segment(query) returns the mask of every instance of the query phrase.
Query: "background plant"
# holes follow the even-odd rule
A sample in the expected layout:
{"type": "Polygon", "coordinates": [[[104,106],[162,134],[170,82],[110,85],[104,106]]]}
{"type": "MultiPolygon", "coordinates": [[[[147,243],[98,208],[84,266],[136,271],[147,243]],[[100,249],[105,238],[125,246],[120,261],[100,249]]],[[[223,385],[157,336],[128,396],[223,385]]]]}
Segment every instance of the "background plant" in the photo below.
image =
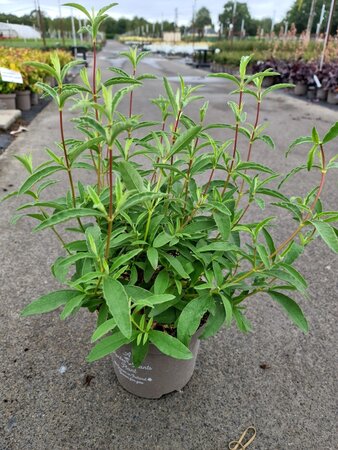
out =
{"type": "MultiPolygon", "coordinates": [[[[241,331],[248,331],[252,328],[245,314],[245,301],[257,294],[267,296],[282,307],[293,322],[306,333],[308,324],[299,306],[292,298],[294,291],[306,295],[307,282],[292,264],[318,234],[334,252],[338,252],[338,232],[332,224],[338,220],[337,211],[324,211],[320,198],[328,170],[337,168],[336,156],[328,161],[324,146],[338,136],[338,122],[321,138],[314,127],[311,135],[299,138],[290,145],[290,152],[302,144],[310,146],[307,163],[295,168],[280,181],[279,188],[299,171],[316,170],[319,177],[318,184],[305,197],[295,196],[289,198],[274,186],[280,175],[267,166],[254,162],[254,147],[258,141],[274,150],[274,144],[260,120],[262,103],[271,92],[290,85],[284,83],[262,89],[263,79],[277,74],[270,69],[253,75],[246,75],[250,57],[241,57],[238,77],[224,73],[211,75],[233,83],[235,100],[227,102],[235,121],[230,124],[208,124],[207,119],[208,103],[198,94],[199,86],[190,87],[182,77],[176,92],[167,79],[163,79],[164,93],[152,102],[158,106],[161,119],[157,122],[144,121],[133,109],[133,93],[150,74],[138,75],[138,64],[145,55],[133,49],[123,55],[131,62],[130,72],[112,67],[113,77],[103,83],[94,57],[91,83],[86,68],[81,69],[81,84],[63,84],[67,73],[76,61],[62,67],[56,54],[51,57],[51,65],[32,61],[31,66],[45,71],[58,81],[55,89],[44,83],[37,84],[57,104],[60,129],[60,141],[55,150],[47,149],[49,160],[34,168],[31,156],[17,157],[28,172],[28,177],[14,195],[26,196],[28,201],[20,206],[15,220],[28,216],[38,221],[35,231],[52,229],[65,251],[65,256],[59,257],[52,266],[53,276],[68,287],[45,295],[25,307],[23,315],[49,312],[62,306],[61,318],[65,319],[82,307],[97,313],[97,326],[91,341],[100,340],[89,354],[88,361],[94,361],[131,342],[134,365],[139,365],[145,356],[150,342],[164,353],[176,358],[187,359],[192,356],[189,347],[191,337],[204,323],[201,338],[212,336],[224,325],[229,326],[235,322],[241,331]],[[270,231],[275,217],[264,213],[265,204],[272,200],[273,205],[291,214],[294,224],[287,240],[278,243],[270,231]],[[64,136],[63,110],[71,99],[82,112],[73,122],[82,135],[81,139],[64,136]],[[53,192],[52,185],[58,172],[64,172],[68,176],[69,188],[61,198],[44,198],[43,192],[53,192]],[[244,100],[248,96],[254,97],[257,105],[254,124],[247,123],[244,100]],[[95,175],[95,184],[85,185],[74,177],[77,170],[91,170],[95,175]],[[255,222],[247,222],[247,211],[255,206],[262,210],[262,220],[255,222]],[[198,105],[199,117],[197,121],[187,115],[186,108],[191,103],[198,105]],[[65,240],[60,225],[67,223],[67,231],[74,232],[74,240],[65,240]],[[118,107],[124,98],[129,99],[129,109],[125,116],[118,107]],[[247,151],[241,154],[238,145],[240,135],[247,140],[247,151]],[[221,141],[212,137],[215,129],[223,130],[227,138],[221,141]],[[207,183],[200,182],[202,174],[207,174],[207,183]]],[[[87,31],[94,37],[108,10],[114,4],[102,9],[95,15],[77,4],[69,4],[86,14],[88,21],[87,31]]]]}

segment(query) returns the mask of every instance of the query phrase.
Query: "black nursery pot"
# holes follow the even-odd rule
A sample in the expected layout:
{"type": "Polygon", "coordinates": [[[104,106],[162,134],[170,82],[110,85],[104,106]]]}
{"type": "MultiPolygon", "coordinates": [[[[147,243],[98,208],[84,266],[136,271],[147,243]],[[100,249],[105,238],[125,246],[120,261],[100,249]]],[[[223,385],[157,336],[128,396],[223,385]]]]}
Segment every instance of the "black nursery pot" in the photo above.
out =
{"type": "Polygon", "coordinates": [[[124,389],[140,397],[152,399],[157,399],[168,393],[175,391],[180,391],[189,381],[193,374],[200,343],[198,337],[202,331],[202,327],[197,333],[193,336],[189,347],[194,357],[188,360],[180,360],[165,355],[157,349],[154,345],[150,344],[148,354],[142,364],[137,368],[134,367],[131,356],[131,344],[123,346],[112,354],[114,370],[118,380],[124,389]]]}

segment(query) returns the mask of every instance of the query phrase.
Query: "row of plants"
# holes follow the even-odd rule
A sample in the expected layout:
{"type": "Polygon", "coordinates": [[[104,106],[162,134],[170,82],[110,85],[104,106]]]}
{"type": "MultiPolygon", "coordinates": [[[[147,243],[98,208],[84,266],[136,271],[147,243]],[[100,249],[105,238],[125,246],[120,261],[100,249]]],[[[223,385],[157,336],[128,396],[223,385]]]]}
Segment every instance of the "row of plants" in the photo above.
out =
{"type": "MultiPolygon", "coordinates": [[[[63,44],[62,39],[50,38],[46,38],[46,45],[45,47],[42,39],[31,39],[13,38],[8,39],[1,39],[1,46],[6,47],[15,48],[19,48],[47,50],[63,50],[68,52],[74,44],[74,40],[67,38],[63,44]]],[[[87,48],[88,52],[92,50],[92,44],[88,42],[79,40],[77,43],[79,46],[87,48]]],[[[97,50],[100,50],[103,46],[105,42],[104,39],[97,42],[97,50]]]]}
{"type": "MultiPolygon", "coordinates": [[[[307,44],[303,41],[299,40],[294,41],[279,39],[269,40],[247,39],[248,40],[221,41],[214,44],[211,48],[216,50],[214,57],[214,63],[238,67],[242,54],[253,54],[252,63],[259,61],[263,61],[271,59],[292,61],[300,58],[304,61],[315,61],[321,53],[323,44],[319,41],[312,41],[307,44]]],[[[326,53],[326,61],[331,62],[337,61],[338,56],[338,41],[331,38],[326,53]]]]}
{"type": "Polygon", "coordinates": [[[302,60],[292,62],[281,60],[270,59],[266,61],[261,61],[254,64],[252,69],[254,74],[264,70],[272,69],[280,74],[276,77],[269,79],[270,85],[278,83],[292,83],[295,85],[294,92],[297,95],[303,96],[307,95],[312,99],[316,97],[320,100],[326,100],[330,103],[334,104],[338,104],[338,63],[325,63],[321,70],[318,63],[312,62],[306,62],[302,60]]]}
{"type": "MultiPolygon", "coordinates": [[[[0,47],[0,67],[9,69],[20,72],[24,83],[13,83],[0,80],[1,109],[20,109],[25,110],[30,109],[31,104],[37,102],[38,96],[42,91],[38,88],[36,83],[41,82],[46,82],[52,86],[55,82],[53,78],[50,74],[40,68],[27,65],[24,63],[32,59],[38,61],[44,64],[51,64],[51,52],[43,51],[34,49],[12,48],[0,47]]],[[[61,66],[63,66],[70,62],[73,58],[70,53],[62,50],[57,51],[61,66]]]]}
{"type": "MultiPolygon", "coordinates": [[[[57,55],[52,56],[52,66],[32,61],[31,66],[53,74],[58,83],[55,89],[40,81],[39,86],[57,105],[55,120],[60,130],[60,140],[54,147],[46,149],[47,161],[35,166],[31,155],[16,156],[27,172],[27,177],[18,190],[6,197],[19,196],[23,199],[15,221],[27,216],[36,220],[34,231],[51,230],[65,252],[52,264],[52,274],[66,288],[47,293],[25,307],[23,316],[50,312],[62,307],[61,319],[67,319],[83,307],[96,315],[97,323],[91,339],[94,345],[86,360],[95,361],[112,354],[117,377],[125,388],[139,395],[152,398],[183,387],[192,374],[200,339],[206,339],[234,323],[244,333],[252,328],[245,309],[255,294],[265,303],[272,302],[281,307],[300,330],[307,332],[308,323],[294,297],[297,292],[307,297],[307,282],[293,264],[307,247],[319,236],[334,252],[338,253],[337,211],[327,211],[320,199],[329,171],[337,168],[337,155],[328,155],[327,148],[338,135],[338,122],[320,136],[316,127],[290,144],[289,151],[296,151],[301,144],[309,147],[307,160],[283,176],[266,165],[255,162],[256,147],[266,146],[273,152],[275,145],[261,116],[262,104],[271,92],[290,85],[280,84],[264,89],[263,80],[279,74],[270,69],[251,75],[247,73],[250,57],[241,57],[238,77],[224,72],[210,75],[232,82],[234,89],[228,107],[234,119],[229,123],[210,122],[208,115],[209,102],[198,92],[200,86],[189,86],[181,76],[178,86],[174,86],[164,77],[162,94],[151,102],[158,107],[158,121],[149,121],[134,104],[135,95],[141,96],[143,81],[157,78],[150,74],[139,74],[138,63],[147,55],[132,48],[120,54],[130,62],[124,69],[111,66],[111,78],[102,83],[94,50],[91,78],[86,67],[81,70],[79,84],[64,85],[64,78],[74,62],[61,69],[57,55]],[[291,198],[282,188],[289,179],[302,171],[315,171],[319,180],[303,198],[297,191],[291,198]],[[289,236],[283,241],[277,236],[280,229],[278,218],[271,214],[276,208],[291,215],[289,236]],[[64,113],[70,99],[77,104],[78,117],[73,119],[74,134],[64,132],[64,113]],[[256,119],[251,124],[244,108],[247,95],[256,100],[256,119]],[[56,184],[62,172],[69,182],[61,196],[56,184]],[[199,117],[190,118],[187,108],[193,102],[199,117]],[[259,213],[253,222],[246,213],[255,208],[259,213]],[[129,107],[126,115],[120,107],[122,100],[128,100],[129,107]],[[246,150],[239,144],[239,135],[246,139],[246,150]],[[214,138],[216,128],[223,139],[214,138]],[[94,175],[88,184],[88,170],[94,175]]],[[[88,12],[82,5],[70,4],[85,14],[89,21],[94,47],[99,26],[109,16],[105,13],[112,5],[102,8],[97,15],[88,12]]]]}

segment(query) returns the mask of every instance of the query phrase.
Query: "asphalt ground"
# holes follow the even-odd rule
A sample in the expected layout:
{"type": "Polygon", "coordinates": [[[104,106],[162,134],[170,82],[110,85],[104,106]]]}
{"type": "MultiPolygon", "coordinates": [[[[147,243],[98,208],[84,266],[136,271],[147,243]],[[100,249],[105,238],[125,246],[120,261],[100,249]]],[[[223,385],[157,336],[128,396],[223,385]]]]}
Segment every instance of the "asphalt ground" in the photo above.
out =
{"type": "MultiPolygon", "coordinates": [[[[247,313],[255,331],[247,335],[242,334],[233,326],[223,330],[214,338],[202,342],[194,376],[182,392],[170,394],[156,401],[140,399],[126,392],[118,383],[109,357],[91,364],[85,363],[95,319],[84,311],[65,321],[60,321],[57,312],[41,316],[20,318],[20,311],[29,301],[58,286],[50,273],[50,265],[61,252],[58,243],[50,232],[31,234],[32,221],[22,220],[11,226],[9,221],[19,203],[16,199],[0,205],[0,290],[0,450],[122,450],[155,449],[168,450],[227,449],[228,442],[239,437],[246,426],[255,425],[258,436],[249,449],[266,450],[333,450],[337,448],[337,301],[338,258],[319,240],[310,246],[296,266],[309,281],[309,299],[300,302],[310,324],[310,331],[306,336],[292,325],[278,306],[265,296],[252,297],[247,303],[247,313]]],[[[302,146],[286,160],[284,154],[289,142],[301,135],[308,135],[314,123],[320,132],[325,132],[338,117],[337,111],[281,94],[274,94],[263,106],[262,121],[269,121],[269,132],[276,142],[277,150],[273,152],[263,144],[254,146],[254,158],[284,173],[306,159],[306,149],[302,146]]],[[[35,165],[47,159],[43,149],[59,139],[56,108],[50,103],[29,126],[29,131],[17,137],[0,159],[0,194],[10,192],[18,187],[25,177],[14,155],[32,151],[35,165]]],[[[201,79],[206,85],[200,90],[210,102],[208,121],[220,122],[233,120],[226,103],[231,87],[227,81],[201,79]]],[[[190,77],[191,84],[199,81],[195,77],[205,77],[205,72],[187,67],[181,60],[167,60],[157,55],[144,60],[140,70],[166,76],[176,83],[178,73],[190,77]]],[[[143,90],[135,91],[135,113],[143,112],[146,119],[158,119],[156,109],[148,100],[163,91],[161,81],[147,81],[143,90]]],[[[290,195],[303,194],[318,183],[319,174],[302,172],[285,186],[284,192],[290,195]]],[[[123,46],[110,41],[98,57],[105,77],[109,75],[106,68],[113,64],[125,68],[130,67],[116,54],[123,46]]],[[[328,210],[337,209],[337,174],[330,174],[322,196],[328,210]]],[[[273,232],[281,243],[296,226],[288,214],[280,214],[273,232]]],[[[76,115],[75,111],[66,110],[66,138],[73,135],[70,119],[76,115]]],[[[248,214],[248,220],[255,220],[266,214],[257,208],[248,214]]],[[[254,119],[254,104],[249,98],[246,107],[250,120],[254,119]]],[[[338,151],[338,142],[326,149],[328,158],[338,151]]],[[[63,182],[55,186],[55,197],[63,193],[63,182]]],[[[241,141],[240,148],[245,154],[247,146],[241,141]]],[[[197,107],[189,109],[196,116],[197,107]]]]}

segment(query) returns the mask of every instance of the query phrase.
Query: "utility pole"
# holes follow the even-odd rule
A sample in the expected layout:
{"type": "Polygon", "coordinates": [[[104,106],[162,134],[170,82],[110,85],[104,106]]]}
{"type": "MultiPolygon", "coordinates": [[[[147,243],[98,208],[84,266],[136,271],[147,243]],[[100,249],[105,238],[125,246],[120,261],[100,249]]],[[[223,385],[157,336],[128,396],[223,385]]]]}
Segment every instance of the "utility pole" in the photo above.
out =
{"type": "Polygon", "coordinates": [[[64,24],[62,15],[61,6],[60,0],[58,0],[59,13],[60,21],[60,28],[61,36],[63,47],[65,47],[65,41],[64,28],[64,24]]]}
{"type": "Polygon", "coordinates": [[[310,12],[307,25],[306,36],[306,41],[309,42],[311,37],[311,31],[312,29],[315,12],[316,0],[312,0],[310,12]]]}
{"type": "Polygon", "coordinates": [[[76,38],[75,25],[74,20],[73,11],[71,11],[71,19],[72,35],[73,39],[74,53],[75,59],[77,56],[77,42],[76,38]]]}
{"type": "Polygon", "coordinates": [[[331,28],[332,24],[333,14],[336,2],[336,0],[332,0],[330,9],[327,27],[324,43],[323,49],[320,62],[320,69],[321,71],[324,63],[326,49],[327,47],[331,28]]]}
{"type": "Polygon", "coordinates": [[[176,6],[175,10],[174,25],[174,46],[176,43],[176,35],[178,24],[178,9],[176,6]]]}
{"type": "Polygon", "coordinates": [[[192,41],[193,52],[194,54],[195,42],[195,30],[196,12],[196,6],[197,0],[194,0],[193,7],[192,27],[192,29],[193,34],[192,41]]]}
{"type": "Polygon", "coordinates": [[[233,4],[232,22],[231,23],[229,29],[229,34],[232,41],[233,41],[234,33],[234,28],[236,12],[237,5],[237,1],[235,0],[233,4]]]}
{"type": "Polygon", "coordinates": [[[37,0],[38,10],[39,21],[41,34],[42,34],[43,44],[44,47],[46,47],[45,30],[45,25],[41,12],[39,1],[37,0]]]}
{"type": "Polygon", "coordinates": [[[325,13],[325,5],[323,2],[321,13],[320,19],[317,25],[316,34],[316,39],[318,39],[320,34],[320,30],[322,25],[325,13]]]}

